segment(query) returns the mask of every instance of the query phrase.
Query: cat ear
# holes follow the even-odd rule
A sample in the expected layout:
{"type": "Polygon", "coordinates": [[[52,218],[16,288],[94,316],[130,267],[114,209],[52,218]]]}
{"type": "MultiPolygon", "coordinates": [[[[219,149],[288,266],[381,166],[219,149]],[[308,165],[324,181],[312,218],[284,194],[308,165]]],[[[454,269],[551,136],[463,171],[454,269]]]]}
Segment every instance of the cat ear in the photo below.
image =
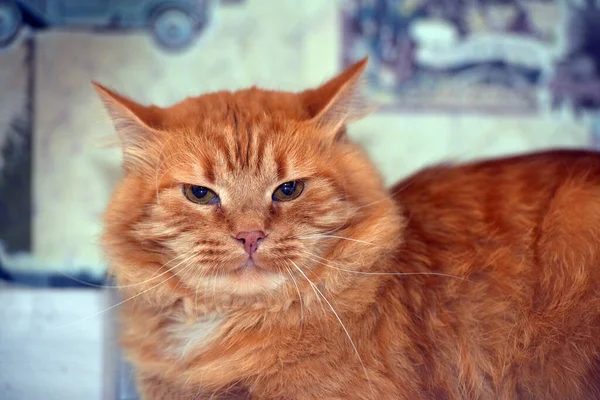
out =
{"type": "Polygon", "coordinates": [[[146,107],[95,82],[91,82],[104,104],[112,120],[115,129],[120,139],[123,151],[124,161],[125,167],[129,167],[140,162],[148,164],[144,152],[152,138],[157,136],[161,123],[161,117],[160,108],[153,106],[146,107]]]}
{"type": "Polygon", "coordinates": [[[365,78],[363,74],[369,58],[365,58],[351,66],[337,76],[316,89],[306,91],[302,93],[304,105],[312,117],[310,122],[326,132],[330,133],[337,140],[344,137],[346,124],[363,118],[373,111],[375,107],[370,103],[365,94],[365,78]]]}

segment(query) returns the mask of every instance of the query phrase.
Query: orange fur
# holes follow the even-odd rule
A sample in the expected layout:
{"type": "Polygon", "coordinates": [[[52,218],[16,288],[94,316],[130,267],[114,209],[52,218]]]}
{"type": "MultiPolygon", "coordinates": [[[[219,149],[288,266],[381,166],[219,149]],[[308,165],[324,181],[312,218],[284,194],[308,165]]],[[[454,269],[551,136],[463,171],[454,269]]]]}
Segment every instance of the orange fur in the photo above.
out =
{"type": "Polygon", "coordinates": [[[363,115],[366,108],[359,86],[365,60],[319,88],[296,94],[255,89],[207,94],[167,108],[144,107],[97,85],[121,135],[125,157],[125,173],[107,209],[104,245],[114,275],[128,301],[123,304],[123,345],[136,367],[141,392],[146,399],[192,399],[242,389],[255,399],[600,399],[600,155],[591,152],[557,151],[456,166],[438,166],[418,173],[388,191],[360,147],[345,139],[345,124],[363,115]],[[267,234],[255,256],[257,268],[239,269],[247,257],[234,237],[238,231],[262,230],[267,234]],[[220,195],[220,205],[197,205],[182,195],[181,184],[205,185],[220,195]],[[272,203],[271,194],[283,182],[302,179],[306,186],[300,197],[287,203],[272,203]]]}

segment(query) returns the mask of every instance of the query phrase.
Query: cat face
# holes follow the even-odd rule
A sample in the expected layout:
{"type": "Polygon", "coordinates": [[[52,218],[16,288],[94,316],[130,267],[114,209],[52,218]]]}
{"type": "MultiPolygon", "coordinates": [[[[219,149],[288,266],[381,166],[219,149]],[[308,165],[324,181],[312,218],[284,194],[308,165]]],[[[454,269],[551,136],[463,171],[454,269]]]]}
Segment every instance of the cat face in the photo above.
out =
{"type": "MultiPolygon", "coordinates": [[[[141,187],[153,195],[145,205],[147,216],[133,227],[140,240],[159,243],[175,256],[192,257],[183,264],[195,265],[185,276],[195,284],[209,283],[240,292],[278,287],[293,262],[303,264],[304,253],[320,253],[319,244],[309,236],[335,231],[344,227],[353,214],[354,205],[346,200],[342,175],[329,160],[337,158],[337,151],[328,146],[321,146],[320,140],[297,123],[278,125],[266,118],[258,123],[232,127],[232,121],[220,123],[212,122],[198,135],[166,145],[163,153],[176,156],[159,160],[158,175],[158,190],[151,174],[141,187]]],[[[248,116],[231,114],[230,119],[244,120],[248,116]]],[[[180,132],[170,131],[171,135],[184,135],[180,132]]]]}
{"type": "Polygon", "coordinates": [[[184,288],[242,295],[271,292],[289,284],[300,273],[312,272],[336,246],[337,237],[345,236],[378,208],[364,206],[387,198],[377,173],[359,148],[345,139],[344,124],[366,111],[358,90],[358,78],[366,63],[360,62],[318,89],[297,94],[265,91],[254,88],[233,93],[225,92],[209,94],[185,101],[167,109],[141,106],[100,86],[98,88],[114,119],[123,144],[125,175],[107,211],[105,245],[115,273],[139,281],[163,274],[184,288]]]}

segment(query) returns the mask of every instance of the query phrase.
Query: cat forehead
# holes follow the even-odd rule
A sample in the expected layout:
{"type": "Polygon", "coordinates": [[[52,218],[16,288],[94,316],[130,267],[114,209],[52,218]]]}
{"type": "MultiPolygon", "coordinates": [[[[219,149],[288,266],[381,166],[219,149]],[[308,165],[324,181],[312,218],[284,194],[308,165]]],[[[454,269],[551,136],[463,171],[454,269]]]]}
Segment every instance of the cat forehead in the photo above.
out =
{"type": "Polygon", "coordinates": [[[163,152],[164,168],[173,168],[179,179],[189,182],[202,182],[238,185],[251,181],[255,184],[271,184],[275,181],[291,178],[297,179],[312,175],[319,164],[316,160],[318,142],[313,141],[301,130],[293,124],[243,124],[241,119],[237,123],[223,124],[204,124],[188,134],[183,134],[178,146],[169,146],[169,150],[163,152]]]}
{"type": "MultiPolygon", "coordinates": [[[[271,179],[281,179],[290,175],[306,173],[311,164],[307,162],[315,157],[315,151],[320,142],[313,137],[302,122],[288,117],[286,113],[263,109],[259,111],[247,109],[235,104],[224,103],[219,110],[198,120],[193,117],[179,119],[180,123],[163,141],[163,158],[171,154],[185,155],[184,163],[193,168],[195,175],[204,175],[210,182],[218,179],[235,180],[240,177],[257,176],[271,179]]],[[[180,161],[181,157],[175,156],[173,161],[180,161]]]]}
{"type": "MultiPolygon", "coordinates": [[[[162,138],[164,145],[180,142],[184,145],[208,150],[213,154],[224,152],[237,155],[241,165],[248,164],[247,157],[251,157],[253,150],[259,156],[267,154],[267,149],[274,153],[278,150],[287,151],[289,148],[288,143],[297,139],[293,133],[300,129],[306,117],[299,106],[286,93],[282,93],[280,103],[271,99],[272,95],[264,99],[265,93],[258,90],[253,90],[254,95],[241,95],[241,100],[235,93],[211,94],[189,99],[166,110],[163,129],[169,133],[162,138]]],[[[299,143],[295,143],[295,147],[301,146],[309,138],[305,138],[299,143]]]]}
{"type": "MultiPolygon", "coordinates": [[[[313,174],[317,164],[308,161],[301,151],[296,150],[284,145],[279,146],[273,141],[262,141],[240,135],[240,139],[236,137],[223,143],[214,143],[210,146],[204,147],[201,153],[190,149],[185,160],[174,167],[175,174],[179,176],[178,180],[190,182],[199,182],[218,183],[222,185],[249,185],[254,186],[263,184],[269,185],[276,181],[293,178],[297,179],[307,177],[313,174]]],[[[172,167],[165,165],[166,169],[172,167]]]]}
{"type": "Polygon", "coordinates": [[[224,124],[249,123],[267,125],[275,123],[279,120],[305,120],[310,117],[300,98],[295,93],[270,91],[254,88],[233,92],[225,91],[205,94],[197,97],[188,98],[166,109],[165,121],[169,124],[179,124],[188,122],[197,123],[208,122],[214,124],[224,124]]]}

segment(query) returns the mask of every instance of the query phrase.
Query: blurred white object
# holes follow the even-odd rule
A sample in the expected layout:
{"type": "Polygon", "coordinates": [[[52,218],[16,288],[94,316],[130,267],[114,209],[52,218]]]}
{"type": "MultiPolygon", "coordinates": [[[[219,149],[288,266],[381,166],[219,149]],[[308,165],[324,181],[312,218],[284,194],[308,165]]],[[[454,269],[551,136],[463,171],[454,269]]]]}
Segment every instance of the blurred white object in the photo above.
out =
{"type": "Polygon", "coordinates": [[[102,387],[103,318],[97,314],[105,308],[105,295],[103,290],[75,289],[35,289],[16,287],[5,285],[0,288],[0,383],[0,400],[59,400],[74,399],[97,400],[101,399],[102,387]]]}
{"type": "Polygon", "coordinates": [[[455,26],[448,22],[436,19],[422,19],[414,22],[410,27],[409,33],[412,39],[417,43],[417,47],[427,49],[428,51],[445,50],[451,50],[459,43],[459,35],[455,26]]]}

